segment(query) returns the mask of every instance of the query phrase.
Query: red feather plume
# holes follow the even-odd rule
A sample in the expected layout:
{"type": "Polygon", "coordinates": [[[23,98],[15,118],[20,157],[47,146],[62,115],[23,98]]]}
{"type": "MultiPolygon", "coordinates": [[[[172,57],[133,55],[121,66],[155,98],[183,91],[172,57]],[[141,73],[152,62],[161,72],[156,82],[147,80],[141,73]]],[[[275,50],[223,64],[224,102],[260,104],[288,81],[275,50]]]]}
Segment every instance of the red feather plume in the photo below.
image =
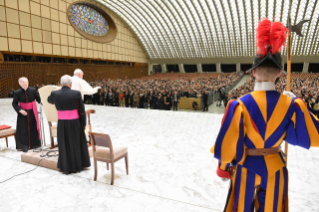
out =
{"type": "Polygon", "coordinates": [[[267,55],[269,51],[268,48],[270,44],[270,39],[271,25],[271,21],[265,18],[259,23],[259,24],[256,30],[256,36],[257,44],[256,49],[257,47],[257,53],[262,56],[262,57],[267,55]]]}
{"type": "Polygon", "coordinates": [[[282,46],[284,46],[288,35],[289,30],[280,22],[272,22],[266,18],[262,19],[258,26],[256,30],[256,34],[257,46],[256,44],[257,54],[258,54],[262,57],[266,56],[269,52],[270,50],[272,55],[273,54],[280,51],[282,46]]]}
{"type": "Polygon", "coordinates": [[[285,46],[287,35],[288,37],[289,32],[288,28],[287,28],[280,22],[273,22],[272,25],[272,29],[270,37],[271,53],[273,54],[277,52],[281,51],[282,46],[285,46]]]}

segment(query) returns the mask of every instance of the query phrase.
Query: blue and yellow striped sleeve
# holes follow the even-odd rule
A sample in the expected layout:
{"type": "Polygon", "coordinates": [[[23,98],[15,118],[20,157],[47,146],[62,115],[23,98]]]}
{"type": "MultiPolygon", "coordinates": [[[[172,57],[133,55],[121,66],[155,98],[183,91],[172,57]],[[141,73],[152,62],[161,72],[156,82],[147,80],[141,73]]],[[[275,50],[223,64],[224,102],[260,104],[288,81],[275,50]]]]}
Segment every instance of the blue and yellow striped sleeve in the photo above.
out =
{"type": "Polygon", "coordinates": [[[317,117],[309,111],[306,104],[302,99],[298,98],[297,98],[293,100],[294,102],[295,110],[291,119],[291,124],[288,126],[287,131],[287,135],[285,140],[289,143],[295,145],[308,149],[311,147],[318,147],[319,145],[319,121],[317,117]]]}
{"type": "Polygon", "coordinates": [[[244,128],[242,116],[242,109],[237,100],[228,103],[226,112],[225,112],[221,127],[214,146],[211,149],[211,151],[214,155],[220,162],[218,167],[223,170],[228,170],[229,164],[235,165],[243,158],[244,152],[244,128]]]}

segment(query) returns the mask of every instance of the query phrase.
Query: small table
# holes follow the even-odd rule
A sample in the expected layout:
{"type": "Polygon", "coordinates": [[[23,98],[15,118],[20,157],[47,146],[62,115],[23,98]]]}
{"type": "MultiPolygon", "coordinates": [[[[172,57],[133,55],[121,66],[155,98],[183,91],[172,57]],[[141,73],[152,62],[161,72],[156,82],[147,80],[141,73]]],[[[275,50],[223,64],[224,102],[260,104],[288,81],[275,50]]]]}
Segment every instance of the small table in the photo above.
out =
{"type": "Polygon", "coordinates": [[[6,144],[8,148],[8,138],[6,137],[13,136],[14,136],[15,141],[16,141],[15,137],[16,133],[16,130],[11,128],[9,129],[0,130],[0,139],[3,138],[7,139],[6,140],[6,144]]]}

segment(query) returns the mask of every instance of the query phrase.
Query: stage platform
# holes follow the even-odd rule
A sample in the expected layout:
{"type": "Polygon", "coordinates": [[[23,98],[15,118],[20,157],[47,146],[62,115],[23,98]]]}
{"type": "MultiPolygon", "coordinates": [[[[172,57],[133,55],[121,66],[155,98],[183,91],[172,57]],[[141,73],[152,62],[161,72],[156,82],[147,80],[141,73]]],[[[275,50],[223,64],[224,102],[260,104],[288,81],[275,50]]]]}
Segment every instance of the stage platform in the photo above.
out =
{"type": "MultiPolygon", "coordinates": [[[[86,105],[86,109],[95,109],[97,113],[92,115],[91,119],[93,132],[109,133],[114,144],[127,146],[129,154],[129,166],[130,174],[126,176],[124,159],[115,164],[115,177],[114,186],[109,185],[111,172],[107,171],[105,163],[98,163],[98,175],[97,182],[93,181],[94,171],[93,165],[88,169],[76,174],[65,175],[57,171],[41,167],[31,172],[16,177],[0,185],[0,211],[75,211],[156,212],[179,211],[210,212],[223,210],[229,183],[221,180],[215,174],[217,162],[210,151],[218,132],[222,118],[221,114],[148,110],[86,105]]],[[[308,151],[297,147],[289,146],[288,167],[290,172],[289,179],[290,212],[312,212],[319,211],[319,189],[318,185],[319,177],[319,171],[316,167],[319,160],[319,149],[312,149],[308,151]]],[[[9,148],[6,148],[5,139],[0,139],[0,182],[12,176],[35,168],[35,166],[21,161],[22,152],[16,151],[13,138],[9,138],[9,148]]],[[[16,126],[16,114],[11,105],[11,100],[0,100],[0,123],[16,126]]],[[[47,124],[45,120],[46,142],[49,143],[49,137],[47,124]]]]}
{"type": "MultiPolygon", "coordinates": [[[[58,147],[51,149],[47,148],[42,151],[44,152],[42,152],[31,150],[26,153],[23,153],[21,156],[21,161],[27,163],[33,164],[34,165],[38,165],[42,167],[51,169],[59,171],[58,167],[57,169],[58,156],[53,156],[56,154],[58,154],[58,147]],[[54,155],[50,157],[46,156],[41,157],[42,154],[46,155],[48,152],[49,151],[53,152],[49,154],[54,155]]],[[[93,148],[91,145],[89,148],[88,146],[90,158],[94,157],[93,156],[93,148]]]]}

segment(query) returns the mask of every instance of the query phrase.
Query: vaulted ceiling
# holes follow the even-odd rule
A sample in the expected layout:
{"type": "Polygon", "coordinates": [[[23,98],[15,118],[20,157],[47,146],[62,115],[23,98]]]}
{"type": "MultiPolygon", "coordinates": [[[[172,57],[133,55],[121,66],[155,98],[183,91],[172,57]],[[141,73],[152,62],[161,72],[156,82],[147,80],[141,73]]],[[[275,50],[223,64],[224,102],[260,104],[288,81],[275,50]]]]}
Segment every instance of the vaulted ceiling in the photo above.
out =
{"type": "MultiPolygon", "coordinates": [[[[174,58],[178,59],[244,57],[250,57],[255,55],[255,30],[261,18],[266,17],[275,21],[281,21],[287,26],[289,5],[289,0],[94,0],[101,3],[114,12],[126,22],[136,34],[144,47],[150,59],[170,59],[174,58]]],[[[292,0],[291,13],[292,25],[297,24],[300,20],[309,19],[309,23],[304,24],[302,31],[303,37],[299,37],[293,32],[292,49],[292,55],[303,55],[301,56],[319,55],[318,43],[319,39],[318,23],[319,11],[319,4],[317,0],[292,0]]],[[[286,48],[281,52],[286,55],[286,48]]]]}

